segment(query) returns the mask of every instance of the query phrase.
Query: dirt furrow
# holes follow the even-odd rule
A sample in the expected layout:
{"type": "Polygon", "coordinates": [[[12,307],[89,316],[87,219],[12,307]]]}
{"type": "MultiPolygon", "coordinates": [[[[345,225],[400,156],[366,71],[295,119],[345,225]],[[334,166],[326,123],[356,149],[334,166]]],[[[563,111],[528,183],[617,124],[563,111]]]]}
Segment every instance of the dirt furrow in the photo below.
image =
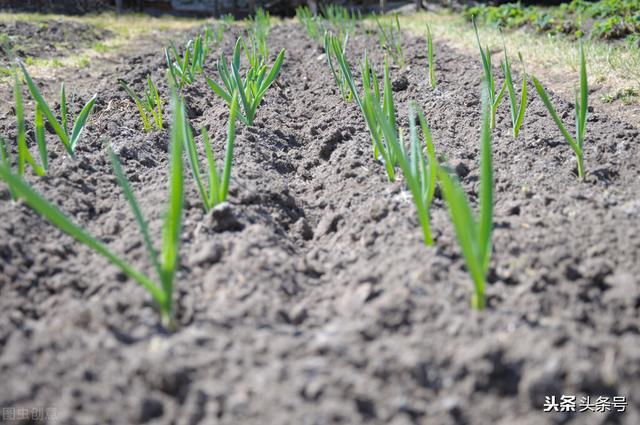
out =
{"type": "MultiPolygon", "coordinates": [[[[0,406],[55,406],[60,424],[172,423],[177,424],[379,424],[558,423],[561,417],[541,412],[545,395],[627,396],[628,412],[563,417],[566,423],[640,423],[638,340],[640,223],[638,129],[596,110],[589,119],[586,149],[588,180],[578,183],[571,152],[537,98],[531,100],[520,140],[512,140],[507,103],[502,106],[493,140],[495,175],[495,227],[487,312],[470,310],[471,286],[443,202],[437,197],[432,210],[435,246],[424,247],[410,198],[401,181],[388,184],[382,165],[372,159],[369,135],[355,104],[341,102],[320,51],[298,25],[285,23],[271,29],[272,50],[288,49],[280,78],[267,95],[252,129],[239,124],[229,204],[205,215],[188,174],[181,265],[177,284],[178,332],[162,332],[149,296],[101,258],[64,236],[0,189],[0,311],[0,376],[11,385],[0,385],[0,406]]],[[[81,94],[100,90],[100,100],[84,136],[77,162],[65,158],[62,146],[51,147],[55,156],[49,177],[29,181],[83,225],[144,271],[148,261],[134,221],[104,156],[104,143],[114,144],[150,224],[152,235],[159,237],[166,198],[167,131],[144,134],[135,110],[115,83],[121,77],[140,89],[149,71],[166,94],[162,46],[143,46],[97,78],[78,77],[81,94]]],[[[481,61],[437,43],[438,90],[428,88],[424,40],[406,39],[407,69],[392,68],[394,95],[406,135],[408,102],[415,99],[426,113],[439,157],[455,169],[472,200],[477,197],[481,61]]],[[[188,114],[195,129],[208,128],[218,159],[223,155],[228,111],[201,80],[186,89],[188,114]]],[[[365,49],[380,72],[384,53],[361,31],[350,39],[349,52],[354,69],[365,49]]],[[[15,120],[8,110],[0,118],[0,133],[15,136],[15,120]]],[[[229,55],[240,29],[225,34],[224,51],[229,55]]],[[[554,96],[562,116],[569,120],[571,104],[554,96]]],[[[214,76],[214,60],[206,70],[214,76]]]]}

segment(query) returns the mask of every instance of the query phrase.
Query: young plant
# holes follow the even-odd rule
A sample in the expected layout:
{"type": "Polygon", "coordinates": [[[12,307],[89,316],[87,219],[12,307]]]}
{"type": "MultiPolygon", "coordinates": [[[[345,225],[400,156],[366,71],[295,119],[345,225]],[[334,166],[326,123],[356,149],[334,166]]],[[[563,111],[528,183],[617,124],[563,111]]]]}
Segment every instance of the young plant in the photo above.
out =
{"type": "Polygon", "coordinates": [[[0,33],[0,52],[8,59],[12,66],[6,67],[0,66],[0,76],[12,77],[14,70],[14,66],[13,64],[16,58],[14,50],[14,44],[8,34],[4,33],[0,33]]]}
{"type": "Polygon", "coordinates": [[[511,66],[508,57],[506,46],[504,48],[504,59],[502,66],[505,77],[505,83],[507,87],[510,103],[510,109],[512,121],[513,137],[517,140],[525,114],[527,103],[527,78],[522,55],[518,53],[519,58],[522,65],[522,81],[521,96],[519,102],[515,91],[511,71],[511,66]]]}
{"type": "Polygon", "coordinates": [[[559,129],[574,152],[577,159],[578,178],[583,181],[585,176],[584,167],[584,142],[586,131],[586,125],[588,109],[588,87],[585,55],[582,43],[580,43],[580,81],[579,100],[577,92],[575,101],[576,129],[576,136],[575,138],[568,132],[550,100],[545,90],[536,77],[532,77],[534,85],[539,95],[559,129]]]}
{"type": "Polygon", "coordinates": [[[170,329],[174,327],[172,294],[175,275],[179,262],[179,249],[183,200],[182,143],[185,132],[183,127],[185,111],[182,101],[174,97],[174,117],[171,130],[171,147],[168,207],[164,222],[161,252],[157,252],[152,243],[146,223],[117,157],[109,147],[109,155],[118,181],[133,211],[147,250],[158,276],[157,281],[140,272],[124,259],[114,253],[104,244],[70,219],[56,206],[45,199],[18,175],[14,174],[6,164],[0,163],[0,179],[4,180],[15,195],[23,200],[34,210],[61,230],[100,254],[148,291],[158,306],[163,325],[170,329]]]}
{"type": "Polygon", "coordinates": [[[348,18],[348,10],[341,6],[331,3],[321,4],[320,3],[319,8],[325,20],[327,20],[336,30],[344,24],[348,18]]]}
{"type": "MultiPolygon", "coordinates": [[[[363,99],[359,94],[352,74],[351,69],[341,44],[337,37],[329,37],[329,43],[333,45],[330,48],[334,53],[340,70],[349,88],[356,103],[361,110],[363,110],[363,99]]],[[[365,50],[365,61],[367,61],[367,69],[368,67],[368,63],[365,50]]],[[[379,90],[377,90],[378,96],[379,99],[379,90]]],[[[367,87],[365,83],[365,91],[367,87]]]]}
{"type": "Polygon", "coordinates": [[[255,33],[259,33],[264,34],[265,39],[270,30],[270,16],[269,12],[262,8],[258,8],[252,20],[252,29],[255,33]]]}
{"type": "Polygon", "coordinates": [[[398,14],[394,13],[393,20],[384,23],[377,19],[376,20],[379,30],[379,36],[381,47],[387,51],[392,57],[395,63],[401,67],[405,67],[405,59],[402,44],[402,33],[400,27],[398,14]]]}
{"type": "Polygon", "coordinates": [[[198,157],[196,144],[191,130],[185,118],[185,122],[183,125],[186,130],[186,134],[184,138],[185,144],[185,148],[194,179],[202,199],[205,211],[209,211],[217,205],[226,201],[230,180],[233,157],[233,153],[235,138],[235,123],[237,115],[238,105],[238,92],[236,91],[233,96],[230,111],[228,125],[226,151],[224,161],[224,167],[221,173],[216,164],[208,133],[204,127],[200,130],[204,141],[208,167],[208,191],[205,187],[201,175],[200,162],[198,157]]]}
{"type": "Polygon", "coordinates": [[[226,29],[222,23],[217,25],[213,25],[205,29],[205,41],[206,41],[205,45],[208,47],[213,46],[217,48],[221,45],[226,29]]]}
{"type": "MultiPolygon", "coordinates": [[[[250,64],[243,79],[240,74],[240,59],[241,49],[244,44],[241,36],[236,43],[232,59],[230,64],[222,53],[216,67],[222,83],[218,83],[206,76],[206,80],[211,89],[226,102],[228,106],[232,107],[233,95],[237,89],[243,107],[244,115],[239,113],[238,118],[246,124],[252,126],[258,108],[266,92],[278,76],[284,59],[285,49],[281,50],[269,72],[266,64],[260,64],[259,60],[249,60],[250,64]]],[[[257,57],[251,54],[245,45],[244,49],[248,58],[257,57]]]]}
{"type": "Polygon", "coordinates": [[[330,70],[339,90],[341,98],[346,102],[350,101],[352,97],[352,91],[350,90],[348,82],[340,67],[336,68],[334,65],[334,57],[345,54],[349,37],[347,33],[343,41],[341,43],[335,35],[334,35],[325,30],[324,37],[324,48],[330,70]]]}
{"type": "MultiPolygon", "coordinates": [[[[361,71],[363,82],[363,98],[366,96],[372,95],[377,102],[377,103],[381,104],[383,98],[381,94],[380,89],[379,81],[377,75],[374,70],[369,61],[367,51],[365,50],[364,56],[361,62],[361,71]]],[[[385,64],[386,62],[386,56],[385,58],[385,64]]],[[[344,56],[346,62],[346,57],[344,56]]]]}
{"type": "MultiPolygon", "coordinates": [[[[10,170],[11,168],[11,162],[12,160],[11,155],[7,147],[7,143],[4,138],[0,137],[0,166],[10,170]]],[[[17,201],[17,197],[13,191],[9,186],[9,191],[12,199],[17,201]]]]}
{"type": "Polygon", "coordinates": [[[429,25],[427,23],[427,52],[428,58],[429,80],[432,89],[436,88],[435,66],[434,57],[434,52],[432,36],[429,25]]]}
{"type": "MultiPolygon", "coordinates": [[[[32,96],[36,102],[36,129],[40,128],[44,128],[44,126],[39,127],[44,116],[60,139],[69,155],[74,158],[77,145],[90,113],[95,103],[97,95],[92,96],[82,109],[76,120],[69,116],[65,91],[65,84],[61,83],[60,100],[60,109],[61,123],[56,117],[25,68],[24,64],[20,63],[21,68],[28,88],[32,96]],[[72,132],[68,130],[72,123],[72,132]]],[[[44,131],[42,131],[42,137],[44,137],[44,131]]]]}
{"type": "MultiPolygon", "coordinates": [[[[24,176],[28,164],[38,176],[44,176],[48,168],[48,155],[45,138],[44,127],[44,122],[41,107],[36,103],[35,120],[35,135],[42,165],[38,165],[33,158],[28,148],[26,138],[26,127],[24,113],[24,103],[23,99],[22,88],[17,70],[13,66],[13,77],[14,83],[13,87],[14,93],[15,109],[17,124],[17,152],[18,156],[17,163],[18,176],[24,176]]],[[[3,162],[9,160],[7,147],[4,145],[3,162]]]]}
{"type": "Polygon", "coordinates": [[[163,130],[162,101],[157,87],[153,82],[150,75],[147,75],[147,87],[144,92],[142,99],[130,88],[124,80],[118,78],[118,83],[132,99],[135,103],[139,112],[143,125],[144,131],[149,133],[152,129],[152,118],[155,125],[156,130],[163,130]]]}
{"type": "Polygon", "coordinates": [[[404,149],[399,162],[408,185],[413,197],[418,216],[423,232],[425,245],[429,245],[433,244],[430,228],[429,210],[434,197],[437,178],[437,162],[431,134],[423,112],[415,102],[410,109],[410,126],[411,154],[407,155],[404,149]],[[427,160],[425,160],[422,147],[419,141],[415,118],[417,114],[422,131],[427,154],[427,160]],[[407,163],[411,166],[406,170],[407,163]]]}
{"type": "MultiPolygon", "coordinates": [[[[249,65],[249,69],[259,69],[266,64],[265,56],[260,52],[260,48],[255,38],[251,37],[248,44],[242,38],[241,44],[249,65]]],[[[256,80],[257,74],[250,73],[248,76],[252,81],[256,80]]]]}
{"type": "Polygon", "coordinates": [[[479,211],[477,218],[473,215],[470,203],[456,178],[451,176],[445,169],[440,168],[438,172],[441,190],[449,209],[452,222],[469,272],[474,282],[474,293],[472,299],[472,307],[481,310],[485,308],[485,287],[492,249],[491,237],[493,225],[493,176],[491,152],[490,106],[488,84],[484,83],[482,125],[480,143],[480,178],[479,211]]]}
{"type": "Polygon", "coordinates": [[[270,17],[269,12],[261,8],[258,8],[253,19],[251,21],[251,25],[249,31],[249,36],[252,41],[257,47],[262,63],[266,63],[269,57],[268,40],[268,35],[270,31],[270,17]]]}
{"type": "Polygon", "coordinates": [[[474,18],[473,22],[477,43],[480,51],[483,68],[485,76],[485,80],[488,85],[488,97],[490,105],[490,128],[494,129],[496,125],[496,116],[497,110],[506,90],[507,82],[505,81],[497,95],[495,92],[496,87],[495,84],[495,80],[492,72],[491,55],[488,46],[483,49],[480,40],[476,23],[474,18]]]}
{"type": "Polygon", "coordinates": [[[397,132],[397,127],[395,109],[390,81],[388,60],[385,56],[385,69],[383,98],[381,95],[377,78],[368,60],[366,52],[362,64],[362,72],[364,92],[362,96],[358,94],[357,88],[348,62],[345,55],[340,52],[338,39],[334,38],[331,43],[338,45],[333,48],[337,55],[337,60],[341,70],[357,104],[363,114],[366,123],[372,137],[373,155],[376,160],[383,160],[389,181],[395,181],[396,152],[393,144],[385,138],[381,123],[375,113],[374,105],[383,104],[382,109],[385,121],[397,132]]]}
{"type": "Polygon", "coordinates": [[[235,19],[233,15],[225,14],[218,19],[216,24],[205,28],[205,32],[204,36],[205,56],[206,57],[209,51],[211,46],[216,48],[220,47],[224,37],[224,33],[228,30],[230,26],[235,19]]]}
{"type": "Polygon", "coordinates": [[[383,82],[383,98],[380,97],[377,80],[374,73],[369,79],[369,71],[371,68],[365,55],[363,70],[363,79],[364,93],[362,101],[362,111],[369,129],[372,137],[374,156],[376,159],[380,159],[384,163],[389,181],[395,181],[395,167],[398,162],[399,152],[394,139],[398,138],[398,130],[395,107],[392,94],[388,60],[385,56],[385,68],[383,82]],[[373,87],[369,87],[369,82],[373,83],[373,87]],[[380,109],[381,114],[375,112],[380,109]],[[386,127],[390,131],[385,131],[386,127]]]}
{"type": "MultiPolygon", "coordinates": [[[[357,103],[359,106],[372,135],[372,146],[374,159],[377,160],[381,157],[379,147],[382,136],[381,133],[382,130],[376,121],[375,117],[367,113],[369,109],[364,106],[370,103],[382,104],[383,98],[381,94],[379,81],[374,69],[369,62],[366,50],[361,65],[361,70],[363,90],[363,94],[361,98],[355,93],[357,103]],[[373,133],[375,130],[376,134],[373,133]]],[[[392,168],[387,171],[391,171],[391,176],[395,175],[392,168]]],[[[343,54],[344,61],[347,61],[343,54]]]]}
{"type": "Polygon", "coordinates": [[[397,154],[397,162],[403,173],[407,186],[411,192],[420,225],[422,229],[425,245],[433,245],[433,240],[430,228],[429,210],[434,196],[437,177],[437,163],[431,134],[422,110],[413,102],[410,107],[410,152],[406,150],[398,132],[393,129],[379,104],[374,104],[373,108],[377,119],[381,124],[385,138],[397,154]],[[428,161],[424,158],[423,149],[419,139],[416,120],[419,121],[423,134],[426,148],[428,161]]]}
{"type": "Polygon", "coordinates": [[[0,135],[0,162],[1,164],[6,166],[6,167],[10,168],[11,164],[11,156],[7,148],[7,144],[6,140],[2,137],[0,135]]]}
{"type": "Polygon", "coordinates": [[[319,8],[326,21],[328,22],[333,31],[341,35],[341,38],[344,33],[354,33],[356,22],[360,17],[345,7],[335,4],[329,3],[327,4],[320,4],[319,8]]]}
{"type": "Polygon", "coordinates": [[[173,42],[170,43],[170,48],[165,48],[165,58],[169,73],[173,86],[182,89],[185,84],[190,84],[194,82],[197,74],[202,74],[208,50],[205,33],[204,42],[202,35],[198,35],[194,40],[189,40],[186,45],[182,57],[179,53],[177,48],[173,42]]]}
{"type": "Polygon", "coordinates": [[[305,29],[309,37],[313,39],[314,41],[319,42],[322,37],[319,24],[308,6],[299,6],[296,10],[296,16],[299,22],[305,29]]]}

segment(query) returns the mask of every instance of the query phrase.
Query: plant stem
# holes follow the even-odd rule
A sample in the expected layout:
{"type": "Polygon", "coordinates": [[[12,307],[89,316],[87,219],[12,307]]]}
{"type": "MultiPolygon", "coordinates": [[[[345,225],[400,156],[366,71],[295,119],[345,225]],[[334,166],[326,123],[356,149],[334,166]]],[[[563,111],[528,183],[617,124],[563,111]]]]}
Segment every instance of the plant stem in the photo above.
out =
{"type": "Polygon", "coordinates": [[[433,245],[433,239],[431,235],[430,228],[429,217],[427,209],[421,203],[421,201],[417,201],[415,202],[419,220],[423,231],[424,241],[425,245],[429,246],[433,245]]]}
{"type": "Polygon", "coordinates": [[[486,302],[485,298],[484,287],[485,286],[484,281],[476,282],[476,289],[472,296],[472,301],[471,303],[473,308],[477,310],[484,310],[486,306],[486,302]]]}
{"type": "Polygon", "coordinates": [[[497,108],[492,107],[491,110],[490,129],[495,129],[496,125],[496,116],[497,108]]]}
{"type": "Polygon", "coordinates": [[[172,309],[166,310],[164,306],[161,306],[161,312],[160,310],[161,318],[161,324],[163,328],[169,332],[175,331],[176,327],[176,323],[171,310],[172,309]]]}
{"type": "Polygon", "coordinates": [[[395,182],[395,172],[393,163],[389,161],[384,161],[383,159],[387,173],[389,182],[395,182]]]}
{"type": "Polygon", "coordinates": [[[585,176],[584,175],[584,166],[583,157],[582,153],[577,155],[576,154],[577,159],[577,163],[578,175],[579,179],[583,181],[585,176]]]}

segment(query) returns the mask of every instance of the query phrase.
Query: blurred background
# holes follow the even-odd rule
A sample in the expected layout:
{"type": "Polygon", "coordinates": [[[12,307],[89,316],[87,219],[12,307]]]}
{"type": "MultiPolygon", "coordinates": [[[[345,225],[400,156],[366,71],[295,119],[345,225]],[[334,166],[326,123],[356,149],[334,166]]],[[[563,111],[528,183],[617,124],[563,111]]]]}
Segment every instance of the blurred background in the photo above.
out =
{"type": "MultiPolygon", "coordinates": [[[[191,15],[195,14],[217,16],[228,13],[238,16],[244,16],[249,15],[259,7],[269,10],[271,14],[283,16],[295,16],[295,8],[301,5],[307,5],[313,10],[317,9],[319,3],[331,3],[365,11],[393,10],[407,6],[413,6],[412,10],[426,8],[430,5],[438,5],[456,8],[461,8],[472,4],[485,3],[499,4],[506,1],[498,1],[442,0],[420,0],[398,1],[374,0],[319,2],[307,0],[0,0],[0,8],[23,12],[81,14],[106,11],[160,13],[167,13],[191,15]]],[[[541,0],[533,2],[520,2],[524,4],[530,3],[543,4],[560,3],[560,0],[541,0]]]]}

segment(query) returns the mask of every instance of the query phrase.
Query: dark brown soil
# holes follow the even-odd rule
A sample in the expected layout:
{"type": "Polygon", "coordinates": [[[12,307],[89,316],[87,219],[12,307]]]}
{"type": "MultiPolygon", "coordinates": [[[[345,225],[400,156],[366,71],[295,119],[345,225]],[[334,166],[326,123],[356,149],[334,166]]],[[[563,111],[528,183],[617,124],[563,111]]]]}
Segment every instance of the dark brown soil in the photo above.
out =
{"type": "MultiPolygon", "coordinates": [[[[104,11],[115,11],[115,2],[111,0],[2,0],[0,3],[0,10],[11,12],[18,12],[72,14],[78,15],[81,14],[96,13],[104,11]]],[[[127,7],[139,2],[137,0],[126,0],[122,3],[127,7]]]]}
{"type": "Polygon", "coordinates": [[[46,20],[35,22],[20,21],[6,22],[0,22],[0,65],[5,67],[10,64],[9,53],[5,50],[12,50],[17,57],[24,59],[33,58],[60,58],[80,49],[89,47],[96,42],[103,40],[111,36],[110,32],[84,23],[67,20],[63,21],[55,20],[46,20]]]}
{"type": "MultiPolygon", "coordinates": [[[[180,328],[172,335],[162,331],[149,296],[104,259],[62,234],[23,205],[13,203],[3,187],[0,209],[0,406],[55,407],[59,424],[357,424],[640,424],[640,282],[640,179],[640,135],[635,127],[594,110],[590,115],[586,145],[587,182],[578,182],[572,153],[537,97],[531,101],[520,140],[512,140],[506,102],[501,108],[493,142],[495,174],[495,251],[491,264],[488,310],[479,313],[470,309],[471,285],[442,200],[436,199],[432,212],[435,247],[424,247],[411,200],[402,183],[387,183],[383,166],[372,159],[369,136],[356,105],[341,102],[320,50],[297,25],[283,24],[271,32],[272,55],[281,47],[288,49],[282,75],[266,97],[253,128],[239,127],[229,205],[205,216],[193,182],[189,180],[176,298],[180,328]],[[544,396],[625,396],[630,404],[625,413],[543,413],[544,396]]],[[[148,71],[161,81],[165,68],[159,47],[139,50],[98,78],[80,75],[75,83],[83,99],[98,90],[99,99],[74,161],[68,159],[52,134],[49,138],[56,157],[46,178],[29,178],[35,187],[118,253],[146,271],[146,255],[136,225],[105,158],[103,143],[111,141],[120,155],[155,236],[159,239],[166,194],[168,132],[144,134],[133,106],[116,87],[116,78],[124,78],[140,89],[148,71]]],[[[439,155],[455,167],[473,200],[477,189],[481,66],[478,58],[465,56],[437,43],[438,90],[428,88],[423,40],[407,41],[408,70],[392,69],[402,125],[406,127],[407,103],[413,98],[424,108],[439,155]]],[[[200,80],[186,91],[193,126],[207,125],[221,157],[226,128],[227,107],[200,80]]],[[[362,35],[352,37],[349,48],[353,58],[368,49],[374,64],[382,65],[382,52],[362,35]]],[[[0,135],[15,136],[14,116],[7,109],[0,117],[0,135]]],[[[561,114],[569,123],[572,106],[554,96],[561,114]]],[[[237,30],[225,34],[225,51],[230,52],[237,30]]],[[[2,91],[2,101],[11,102],[9,91],[2,91]]]]}

